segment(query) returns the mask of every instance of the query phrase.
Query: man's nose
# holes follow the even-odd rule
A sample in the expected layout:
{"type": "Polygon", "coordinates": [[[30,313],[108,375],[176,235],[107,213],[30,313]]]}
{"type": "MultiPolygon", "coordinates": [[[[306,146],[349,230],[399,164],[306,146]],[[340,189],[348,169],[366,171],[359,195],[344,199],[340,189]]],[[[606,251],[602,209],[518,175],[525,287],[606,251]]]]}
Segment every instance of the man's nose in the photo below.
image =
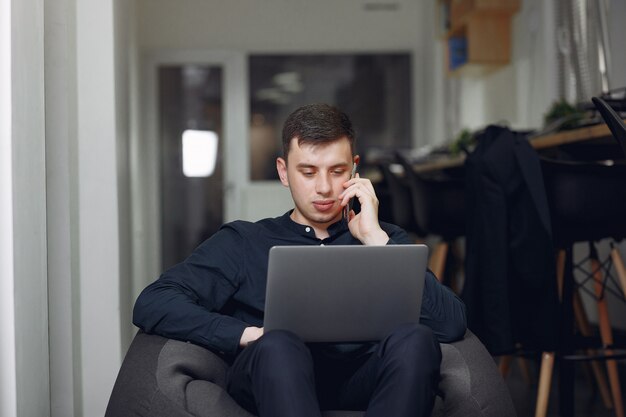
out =
{"type": "Polygon", "coordinates": [[[325,174],[320,174],[317,179],[316,186],[316,192],[321,195],[327,195],[331,193],[332,187],[329,175],[325,174]]]}

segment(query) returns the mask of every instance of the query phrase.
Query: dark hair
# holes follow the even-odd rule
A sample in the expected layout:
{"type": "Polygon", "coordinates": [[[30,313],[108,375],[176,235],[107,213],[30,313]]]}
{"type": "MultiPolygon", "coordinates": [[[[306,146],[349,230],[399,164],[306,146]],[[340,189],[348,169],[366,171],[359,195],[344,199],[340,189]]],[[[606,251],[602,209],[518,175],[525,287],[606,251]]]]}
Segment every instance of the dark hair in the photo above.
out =
{"type": "Polygon", "coordinates": [[[286,160],[290,149],[291,139],[298,138],[298,144],[317,144],[328,143],[344,137],[348,138],[352,153],[354,153],[355,136],[351,121],[346,114],[335,107],[325,104],[311,104],[300,107],[290,114],[284,124],[282,133],[283,151],[283,156],[286,160]]]}

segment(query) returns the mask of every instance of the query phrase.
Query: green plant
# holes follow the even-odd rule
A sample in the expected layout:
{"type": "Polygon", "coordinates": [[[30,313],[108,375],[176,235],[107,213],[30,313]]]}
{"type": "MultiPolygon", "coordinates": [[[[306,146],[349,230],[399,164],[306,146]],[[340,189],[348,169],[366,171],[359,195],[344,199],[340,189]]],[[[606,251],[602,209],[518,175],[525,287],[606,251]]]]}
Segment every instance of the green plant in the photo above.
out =
{"type": "Polygon", "coordinates": [[[471,130],[467,129],[462,129],[459,133],[454,140],[449,146],[449,150],[452,155],[456,155],[460,153],[463,149],[468,149],[475,144],[475,139],[473,134],[471,130]]]}
{"type": "Polygon", "coordinates": [[[544,116],[544,126],[561,121],[560,127],[563,129],[570,129],[578,127],[579,122],[583,119],[585,113],[563,99],[555,101],[544,116]]]}

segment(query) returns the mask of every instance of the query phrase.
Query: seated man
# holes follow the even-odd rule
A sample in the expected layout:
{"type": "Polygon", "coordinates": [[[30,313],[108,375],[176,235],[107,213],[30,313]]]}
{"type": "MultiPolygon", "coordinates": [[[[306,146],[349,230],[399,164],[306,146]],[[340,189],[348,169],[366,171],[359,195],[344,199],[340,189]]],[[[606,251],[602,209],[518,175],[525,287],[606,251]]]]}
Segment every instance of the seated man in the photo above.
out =
{"type": "MultiPolygon", "coordinates": [[[[219,353],[231,362],[227,386],[229,394],[246,409],[263,417],[320,417],[322,409],[367,410],[366,416],[418,417],[431,415],[438,383],[441,358],[439,342],[450,342],[462,338],[466,329],[465,306],[451,291],[439,283],[432,273],[427,273],[419,324],[401,326],[379,343],[357,344],[305,344],[292,333],[284,331],[263,332],[264,298],[269,249],[276,245],[379,245],[412,243],[402,228],[378,221],[378,202],[371,181],[350,174],[360,157],[354,155],[354,132],[348,116],[329,105],[314,104],[299,108],[288,117],[283,128],[283,157],[277,158],[276,164],[281,182],[290,189],[295,208],[282,216],[253,223],[238,221],[226,224],[213,236],[202,244],[183,262],[164,272],[160,278],[141,293],[134,308],[134,323],[146,332],[195,343],[219,353]],[[358,214],[351,210],[345,215],[344,210],[351,198],[358,198],[361,209],[358,214]]],[[[323,275],[325,266],[320,264],[319,271],[323,275]]]]}

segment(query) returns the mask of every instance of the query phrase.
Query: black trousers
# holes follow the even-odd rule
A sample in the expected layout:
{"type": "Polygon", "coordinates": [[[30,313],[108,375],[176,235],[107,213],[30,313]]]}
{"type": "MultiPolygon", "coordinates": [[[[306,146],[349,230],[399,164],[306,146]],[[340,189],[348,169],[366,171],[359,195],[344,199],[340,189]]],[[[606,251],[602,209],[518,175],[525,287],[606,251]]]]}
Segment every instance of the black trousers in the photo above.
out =
{"type": "Polygon", "coordinates": [[[284,331],[273,331],[267,333],[240,353],[231,367],[227,376],[228,392],[241,406],[261,417],[321,417],[320,409],[366,410],[365,417],[426,417],[431,414],[438,384],[441,358],[440,346],[429,327],[411,324],[400,327],[378,344],[373,352],[347,359],[328,355],[318,346],[305,344],[292,333],[284,331]]]}

